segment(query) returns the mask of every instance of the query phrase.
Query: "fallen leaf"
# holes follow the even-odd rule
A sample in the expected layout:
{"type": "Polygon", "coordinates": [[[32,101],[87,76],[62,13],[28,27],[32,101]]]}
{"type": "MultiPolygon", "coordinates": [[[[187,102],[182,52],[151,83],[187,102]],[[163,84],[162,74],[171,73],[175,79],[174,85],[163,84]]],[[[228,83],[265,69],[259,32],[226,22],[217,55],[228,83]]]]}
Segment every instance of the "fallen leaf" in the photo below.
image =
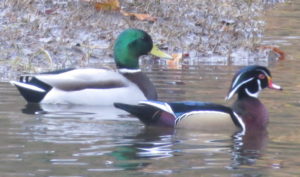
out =
{"type": "Polygon", "coordinates": [[[173,59],[172,60],[168,60],[167,63],[168,68],[174,69],[178,69],[181,68],[180,63],[180,62],[182,59],[184,55],[181,53],[176,53],[171,55],[173,59]]]}
{"type": "Polygon", "coordinates": [[[122,8],[120,8],[120,4],[119,0],[106,0],[102,2],[93,2],[94,4],[94,8],[95,6],[96,10],[100,10],[113,11],[118,11],[122,8]]]}
{"type": "Polygon", "coordinates": [[[45,10],[45,14],[49,15],[54,13],[58,8],[52,8],[54,9],[49,9],[45,10]]]}
{"type": "Polygon", "coordinates": [[[273,47],[273,49],[272,50],[279,55],[279,60],[285,60],[285,52],[277,47],[273,47]]]}
{"type": "Polygon", "coordinates": [[[154,22],[158,19],[157,18],[152,16],[148,14],[144,14],[128,12],[121,10],[121,8],[119,0],[105,0],[101,2],[100,2],[93,0],[81,0],[90,3],[92,3],[95,8],[100,11],[100,10],[105,11],[119,11],[122,15],[126,16],[133,17],[139,20],[146,21],[154,22]]]}
{"type": "Polygon", "coordinates": [[[279,55],[279,58],[277,59],[281,60],[285,60],[286,56],[285,52],[277,47],[273,46],[269,46],[265,45],[267,46],[261,46],[258,48],[265,49],[270,49],[275,53],[279,55]]]}
{"type": "Polygon", "coordinates": [[[139,20],[146,21],[154,22],[158,19],[157,18],[152,16],[148,14],[144,14],[134,13],[123,11],[121,10],[120,12],[125,16],[134,17],[139,20]]]}

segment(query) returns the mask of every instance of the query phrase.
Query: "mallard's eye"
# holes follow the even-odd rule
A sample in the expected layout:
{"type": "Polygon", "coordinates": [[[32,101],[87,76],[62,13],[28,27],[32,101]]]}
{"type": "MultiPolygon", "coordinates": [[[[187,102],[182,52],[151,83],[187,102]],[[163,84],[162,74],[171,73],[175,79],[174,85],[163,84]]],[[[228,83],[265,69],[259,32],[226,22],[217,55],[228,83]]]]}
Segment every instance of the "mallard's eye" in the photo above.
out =
{"type": "Polygon", "coordinates": [[[147,38],[144,36],[143,36],[139,39],[144,40],[147,38]]]}
{"type": "Polygon", "coordinates": [[[262,80],[266,78],[267,77],[263,74],[259,74],[258,77],[258,78],[262,80]]]}

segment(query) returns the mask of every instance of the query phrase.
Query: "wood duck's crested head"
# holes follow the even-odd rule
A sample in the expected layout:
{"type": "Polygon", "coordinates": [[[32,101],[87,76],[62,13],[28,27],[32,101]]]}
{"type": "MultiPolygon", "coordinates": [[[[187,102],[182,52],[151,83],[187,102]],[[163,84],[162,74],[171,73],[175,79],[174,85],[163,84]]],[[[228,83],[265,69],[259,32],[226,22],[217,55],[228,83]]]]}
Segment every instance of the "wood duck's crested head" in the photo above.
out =
{"type": "Polygon", "coordinates": [[[272,77],[270,72],[266,67],[255,65],[251,66],[247,66],[238,71],[233,78],[231,85],[231,86],[227,95],[226,100],[228,100],[232,98],[235,93],[237,93],[239,98],[246,97],[251,97],[256,98],[260,95],[259,94],[263,89],[268,87],[269,88],[277,90],[282,90],[282,88],[278,85],[274,84],[272,81],[272,77]]]}
{"type": "Polygon", "coordinates": [[[153,55],[164,58],[172,58],[171,56],[159,50],[158,49],[153,43],[152,39],[150,35],[144,31],[139,29],[127,29],[122,32],[118,37],[115,42],[114,47],[114,56],[115,62],[118,68],[123,69],[121,68],[128,69],[137,69],[139,68],[139,64],[138,60],[140,56],[150,53],[153,55]]]}

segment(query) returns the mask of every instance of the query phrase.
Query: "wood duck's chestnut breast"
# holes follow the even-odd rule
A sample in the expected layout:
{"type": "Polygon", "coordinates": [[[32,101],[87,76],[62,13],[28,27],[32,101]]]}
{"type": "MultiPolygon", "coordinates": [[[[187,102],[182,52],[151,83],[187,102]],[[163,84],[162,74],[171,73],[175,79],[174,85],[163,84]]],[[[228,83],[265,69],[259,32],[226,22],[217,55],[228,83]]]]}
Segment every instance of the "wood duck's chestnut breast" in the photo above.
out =
{"type": "Polygon", "coordinates": [[[261,102],[259,99],[251,97],[247,97],[239,99],[234,103],[233,108],[233,110],[241,117],[245,123],[246,127],[247,130],[256,129],[265,129],[267,126],[269,118],[269,114],[265,106],[261,102]]]}

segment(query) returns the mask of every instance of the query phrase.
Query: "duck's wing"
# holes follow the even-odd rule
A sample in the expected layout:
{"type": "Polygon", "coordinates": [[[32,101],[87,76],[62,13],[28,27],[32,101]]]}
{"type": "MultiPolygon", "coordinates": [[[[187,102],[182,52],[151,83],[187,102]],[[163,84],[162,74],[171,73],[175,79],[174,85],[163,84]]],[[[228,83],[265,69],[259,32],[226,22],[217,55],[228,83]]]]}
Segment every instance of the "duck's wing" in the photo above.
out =
{"type": "Polygon", "coordinates": [[[42,73],[34,75],[25,75],[21,76],[19,81],[10,81],[11,84],[17,87],[22,96],[29,102],[38,103],[43,99],[48,92],[54,88],[59,90],[66,91],[76,91],[86,89],[100,89],[117,88],[126,87],[129,83],[128,79],[116,72],[108,70],[102,69],[66,69],[52,72],[42,73]]]}
{"type": "Polygon", "coordinates": [[[145,125],[152,126],[160,126],[173,128],[174,127],[176,118],[174,113],[170,106],[166,103],[165,102],[146,100],[148,101],[142,101],[137,105],[132,105],[120,103],[114,103],[114,106],[118,108],[126,111],[139,118],[145,125]]]}
{"type": "Polygon", "coordinates": [[[74,69],[72,70],[65,70],[64,72],[60,71],[45,73],[40,74],[32,76],[28,75],[26,76],[22,76],[23,78],[27,77],[27,79],[20,80],[20,82],[38,87],[40,83],[36,83],[39,81],[50,86],[61,90],[68,91],[73,91],[85,89],[104,89],[113,88],[124,87],[128,85],[128,80],[120,74],[116,72],[108,70],[102,69],[74,69]],[[34,82],[34,80],[38,80],[34,82]]]}
{"type": "Polygon", "coordinates": [[[212,111],[221,112],[229,114],[232,114],[232,112],[231,108],[218,104],[207,102],[189,101],[183,101],[181,102],[172,102],[168,103],[176,115],[178,117],[179,117],[186,113],[194,111],[212,111]]]}

